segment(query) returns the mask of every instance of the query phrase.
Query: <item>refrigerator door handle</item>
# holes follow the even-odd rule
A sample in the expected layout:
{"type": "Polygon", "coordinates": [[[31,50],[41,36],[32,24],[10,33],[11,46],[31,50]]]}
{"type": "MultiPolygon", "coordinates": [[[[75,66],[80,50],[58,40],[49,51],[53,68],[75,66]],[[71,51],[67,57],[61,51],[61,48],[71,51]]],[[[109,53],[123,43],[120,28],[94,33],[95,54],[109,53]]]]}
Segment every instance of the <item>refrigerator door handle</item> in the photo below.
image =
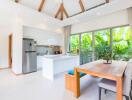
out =
{"type": "Polygon", "coordinates": [[[37,51],[25,51],[25,53],[32,53],[37,51]]]}

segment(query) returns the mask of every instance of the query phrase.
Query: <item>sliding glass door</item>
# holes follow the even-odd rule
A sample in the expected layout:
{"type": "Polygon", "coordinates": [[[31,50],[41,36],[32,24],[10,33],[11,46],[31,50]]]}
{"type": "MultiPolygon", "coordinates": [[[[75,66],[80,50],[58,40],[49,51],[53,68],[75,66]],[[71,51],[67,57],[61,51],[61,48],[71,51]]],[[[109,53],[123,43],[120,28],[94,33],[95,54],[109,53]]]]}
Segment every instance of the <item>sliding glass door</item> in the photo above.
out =
{"type": "Polygon", "coordinates": [[[126,61],[132,58],[132,32],[130,26],[122,26],[124,27],[112,28],[96,31],[83,33],[75,35],[71,35],[70,46],[70,50],[72,54],[79,54],[80,56],[80,64],[84,64],[92,61],[95,60],[101,59],[100,51],[101,49],[99,48],[111,47],[112,49],[112,59],[117,60],[124,60],[126,61]]]}
{"type": "Polygon", "coordinates": [[[113,59],[119,60],[117,59],[124,60],[129,60],[132,56],[132,34],[131,30],[129,26],[125,27],[120,27],[112,29],[113,40],[112,44],[113,42],[112,48],[113,46],[113,59]]]}
{"type": "Polygon", "coordinates": [[[79,47],[80,43],[79,45],[80,38],[79,40],[79,35],[72,35],[70,38],[70,50],[71,54],[79,54],[79,47]]]}
{"type": "Polygon", "coordinates": [[[106,30],[95,31],[94,34],[94,48],[95,46],[94,50],[95,48],[94,52],[95,50],[94,55],[95,60],[100,59],[101,59],[101,54],[102,50],[101,52],[102,48],[108,47],[106,46],[110,46],[111,42],[110,36],[111,38],[110,33],[110,29],[106,29],[106,30]]]}
{"type": "Polygon", "coordinates": [[[92,33],[84,33],[81,35],[81,39],[80,50],[80,60],[81,64],[84,64],[92,61],[92,57],[93,49],[92,50],[93,45],[91,44],[93,44],[92,39],[92,33]]]}

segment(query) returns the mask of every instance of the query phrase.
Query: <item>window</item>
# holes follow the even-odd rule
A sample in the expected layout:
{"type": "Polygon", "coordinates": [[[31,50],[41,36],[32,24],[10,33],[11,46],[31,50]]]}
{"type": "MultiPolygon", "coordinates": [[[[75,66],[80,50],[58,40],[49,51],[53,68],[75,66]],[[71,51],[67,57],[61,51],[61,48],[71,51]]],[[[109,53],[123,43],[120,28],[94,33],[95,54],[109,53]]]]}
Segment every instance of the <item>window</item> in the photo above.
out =
{"type": "Polygon", "coordinates": [[[110,45],[110,30],[108,28],[107,30],[95,31],[94,33],[95,37],[94,35],[95,41],[95,46],[100,45],[110,45]]]}
{"type": "Polygon", "coordinates": [[[118,59],[116,60],[120,59],[125,60],[129,60],[132,56],[132,35],[131,30],[129,26],[125,27],[121,27],[112,29],[113,40],[112,44],[113,43],[112,47],[113,49],[113,59],[118,59]]]}
{"type": "Polygon", "coordinates": [[[112,59],[117,60],[124,60],[126,61],[132,58],[132,32],[130,27],[129,26],[125,26],[123,27],[113,28],[97,31],[91,32],[87,32],[76,35],[72,35],[71,38],[70,45],[70,49],[73,54],[77,54],[80,53],[80,57],[81,64],[84,64],[93,60],[101,59],[100,58],[99,51],[96,50],[103,46],[110,47],[112,48],[112,59]],[[80,49],[80,52],[79,51],[80,49]]]}
{"type": "Polygon", "coordinates": [[[70,38],[70,52],[73,54],[79,54],[79,35],[72,35],[70,38]]]}
{"type": "Polygon", "coordinates": [[[106,46],[110,46],[111,41],[110,40],[110,29],[106,29],[108,30],[95,31],[94,34],[94,39],[95,41],[94,42],[95,46],[94,44],[95,50],[95,54],[94,52],[95,57],[94,57],[97,61],[97,59],[101,59],[101,56],[102,48],[105,48],[106,46]]]}
{"type": "Polygon", "coordinates": [[[81,64],[84,64],[88,62],[92,61],[92,51],[93,53],[92,44],[92,33],[85,33],[81,35],[81,43],[80,56],[81,64]]]}

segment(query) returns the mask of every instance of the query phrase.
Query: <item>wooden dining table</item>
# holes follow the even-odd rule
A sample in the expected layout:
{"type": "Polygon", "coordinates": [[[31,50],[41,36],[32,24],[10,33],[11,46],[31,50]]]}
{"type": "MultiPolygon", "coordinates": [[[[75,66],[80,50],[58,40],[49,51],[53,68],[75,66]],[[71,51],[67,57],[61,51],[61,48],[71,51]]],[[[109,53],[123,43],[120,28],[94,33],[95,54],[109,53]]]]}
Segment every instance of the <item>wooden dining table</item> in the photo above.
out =
{"type": "Polygon", "coordinates": [[[123,95],[122,97],[123,89],[123,75],[126,68],[127,62],[123,61],[112,61],[112,63],[110,64],[106,64],[102,63],[105,61],[101,60],[96,61],[92,62],[82,65],[81,66],[74,69],[75,73],[75,78],[74,93],[74,94],[77,99],[80,95],[80,77],[79,73],[82,72],[89,75],[101,78],[103,78],[115,81],[116,83],[117,93],[117,97],[116,95],[117,99],[115,100],[123,100],[123,95]]]}

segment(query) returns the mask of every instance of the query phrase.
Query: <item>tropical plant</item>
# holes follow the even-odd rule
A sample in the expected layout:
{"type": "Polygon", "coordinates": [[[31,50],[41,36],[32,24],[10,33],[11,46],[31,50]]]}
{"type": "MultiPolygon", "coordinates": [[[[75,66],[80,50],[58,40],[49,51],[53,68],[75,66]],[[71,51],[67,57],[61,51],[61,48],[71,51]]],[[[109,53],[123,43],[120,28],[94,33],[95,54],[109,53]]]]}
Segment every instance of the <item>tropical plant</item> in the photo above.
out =
{"type": "Polygon", "coordinates": [[[92,46],[92,33],[85,33],[81,35],[81,48],[84,49],[89,49],[90,50],[92,46]]]}
{"type": "Polygon", "coordinates": [[[81,35],[81,47],[80,54],[81,60],[81,64],[84,64],[89,62],[92,61],[92,33],[85,33],[81,35]]]}
{"type": "Polygon", "coordinates": [[[130,52],[132,49],[131,50],[132,46],[132,40],[131,31],[130,27],[120,27],[122,28],[117,28],[113,29],[112,34],[113,32],[113,46],[112,44],[113,52],[113,59],[116,60],[116,59],[129,60],[130,57],[131,59],[132,55],[131,57],[132,53],[130,52]]]}
{"type": "Polygon", "coordinates": [[[107,61],[108,64],[109,60],[113,59],[112,58],[112,50],[109,46],[102,44],[101,44],[95,47],[97,48],[95,48],[97,55],[95,56],[98,56],[98,59],[102,59],[107,61]]]}
{"type": "Polygon", "coordinates": [[[79,50],[79,35],[72,35],[70,41],[70,52],[74,54],[78,54],[79,50]]]}

